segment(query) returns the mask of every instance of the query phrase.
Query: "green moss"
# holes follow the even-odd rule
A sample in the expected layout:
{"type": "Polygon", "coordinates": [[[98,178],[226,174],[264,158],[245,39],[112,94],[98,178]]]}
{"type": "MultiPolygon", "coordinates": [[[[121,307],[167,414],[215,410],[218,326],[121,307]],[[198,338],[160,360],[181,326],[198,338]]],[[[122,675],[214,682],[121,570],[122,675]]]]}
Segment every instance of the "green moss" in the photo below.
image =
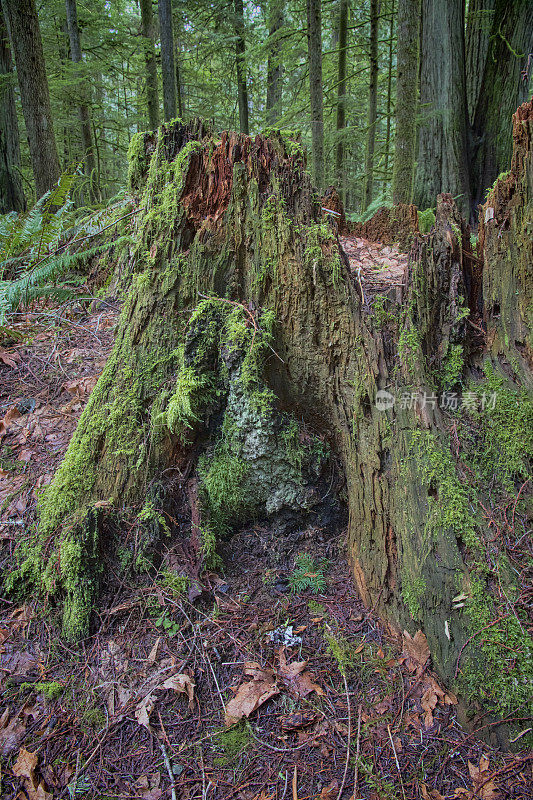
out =
{"type": "Polygon", "coordinates": [[[463,346],[460,344],[449,344],[443,358],[441,370],[439,377],[440,386],[444,389],[449,389],[456,385],[462,373],[464,365],[464,357],[463,346]]]}
{"type": "Polygon", "coordinates": [[[421,234],[424,235],[428,234],[434,225],[436,220],[435,209],[433,208],[429,208],[422,211],[417,211],[418,217],[418,223],[419,229],[421,234]]]}
{"type": "Polygon", "coordinates": [[[405,580],[402,589],[402,597],[409,610],[411,617],[415,620],[420,619],[421,608],[420,601],[427,587],[425,579],[421,577],[418,577],[411,580],[405,580]]]}
{"type": "Polygon", "coordinates": [[[342,272],[342,264],[336,237],[333,231],[326,221],[319,223],[313,223],[305,228],[304,238],[305,242],[304,257],[307,263],[311,265],[315,271],[318,265],[323,267],[334,285],[340,281],[342,272]]]}
{"type": "Polygon", "coordinates": [[[43,695],[44,698],[50,701],[53,701],[57,699],[64,693],[65,689],[64,684],[58,681],[43,681],[45,682],[29,683],[25,683],[21,684],[21,690],[27,689],[43,695]]]}
{"type": "Polygon", "coordinates": [[[390,304],[388,298],[384,295],[378,294],[373,297],[371,313],[374,326],[379,329],[383,328],[387,324],[393,321],[394,318],[387,308],[390,304]]]}
{"type": "Polygon", "coordinates": [[[213,761],[218,767],[231,766],[235,764],[236,759],[246,753],[253,743],[252,737],[246,724],[242,721],[217,735],[216,743],[217,747],[224,752],[222,756],[215,757],[213,761]]]}
{"type": "Polygon", "coordinates": [[[211,458],[203,457],[199,460],[198,471],[205,494],[205,500],[208,508],[214,518],[221,522],[230,519],[236,520],[242,518],[246,511],[246,495],[243,485],[247,472],[247,465],[237,457],[222,449],[211,458]]]}
{"type": "Polygon", "coordinates": [[[135,133],[131,139],[129,144],[127,156],[128,164],[128,169],[127,184],[129,191],[133,192],[137,191],[141,188],[143,175],[146,173],[147,165],[145,146],[145,133],[135,133]]]}
{"type": "Polygon", "coordinates": [[[353,667],[356,661],[356,657],[355,650],[349,642],[338,631],[336,634],[327,626],[324,632],[324,636],[327,644],[327,650],[334,658],[337,663],[340,672],[345,676],[349,669],[353,667]]]}
{"type": "Polygon", "coordinates": [[[429,431],[415,430],[410,433],[411,438],[409,451],[423,484],[428,488],[430,511],[425,531],[434,537],[439,536],[444,532],[452,533],[474,551],[480,549],[481,545],[477,528],[477,521],[472,512],[472,489],[462,482],[457,475],[456,465],[449,449],[440,442],[437,436],[429,431]]]}
{"type": "Polygon", "coordinates": [[[398,354],[401,366],[409,375],[409,379],[413,378],[417,374],[420,361],[423,360],[419,333],[413,323],[408,310],[404,315],[401,325],[400,334],[398,341],[398,354]]]}

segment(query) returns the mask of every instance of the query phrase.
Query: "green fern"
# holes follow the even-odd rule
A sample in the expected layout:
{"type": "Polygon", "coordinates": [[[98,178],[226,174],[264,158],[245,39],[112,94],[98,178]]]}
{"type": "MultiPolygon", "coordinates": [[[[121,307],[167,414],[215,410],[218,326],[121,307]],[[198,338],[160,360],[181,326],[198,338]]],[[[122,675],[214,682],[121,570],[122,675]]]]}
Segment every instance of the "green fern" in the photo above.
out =
{"type": "Polygon", "coordinates": [[[289,585],[293,593],[304,591],[308,589],[315,593],[323,592],[326,586],[326,579],[324,573],[328,565],[328,561],[324,559],[315,560],[311,555],[303,553],[299,553],[295,560],[295,567],[293,572],[289,577],[289,585]]]}

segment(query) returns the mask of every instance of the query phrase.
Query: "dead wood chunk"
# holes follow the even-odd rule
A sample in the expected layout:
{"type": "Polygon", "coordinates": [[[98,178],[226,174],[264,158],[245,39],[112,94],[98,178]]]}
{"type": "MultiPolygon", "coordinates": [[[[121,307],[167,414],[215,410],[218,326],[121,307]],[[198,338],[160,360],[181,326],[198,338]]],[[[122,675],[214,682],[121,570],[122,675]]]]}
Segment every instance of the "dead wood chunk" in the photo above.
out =
{"type": "Polygon", "coordinates": [[[347,231],[345,212],[343,204],[337,189],[333,186],[329,186],[325,191],[322,201],[323,215],[333,218],[337,225],[337,231],[341,234],[347,231]],[[332,214],[328,214],[328,211],[333,212],[332,214]]]}
{"type": "Polygon", "coordinates": [[[403,249],[408,249],[414,239],[419,233],[417,208],[413,205],[403,204],[398,204],[390,208],[386,207],[380,208],[371,219],[364,223],[356,223],[350,226],[350,232],[356,236],[367,239],[372,242],[379,242],[383,244],[391,244],[396,243],[403,249]]]}

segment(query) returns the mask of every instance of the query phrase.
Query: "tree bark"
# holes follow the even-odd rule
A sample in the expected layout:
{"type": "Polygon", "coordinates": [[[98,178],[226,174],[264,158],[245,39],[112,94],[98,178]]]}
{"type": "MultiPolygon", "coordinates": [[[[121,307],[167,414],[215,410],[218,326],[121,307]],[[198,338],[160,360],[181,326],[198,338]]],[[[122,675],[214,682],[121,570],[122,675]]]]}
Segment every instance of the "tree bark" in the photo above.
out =
{"type": "Polygon", "coordinates": [[[48,85],[37,13],[34,0],[2,0],[2,5],[9,32],[17,74],[35,182],[38,199],[55,184],[60,174],[59,162],[54,135],[48,85]]]}
{"type": "Polygon", "coordinates": [[[247,135],[249,134],[249,116],[248,95],[245,58],[246,51],[243,0],[234,0],[236,64],[238,101],[240,132],[247,135]]]}
{"type": "Polygon", "coordinates": [[[159,124],[159,96],[156,59],[155,50],[155,33],[152,0],[140,0],[141,19],[146,75],[145,80],[148,115],[149,123],[149,129],[154,130],[158,128],[159,124]]]}
{"type": "Polygon", "coordinates": [[[379,0],[371,0],[370,9],[370,72],[366,146],[365,165],[365,185],[363,203],[364,210],[368,207],[372,201],[375,139],[377,115],[378,56],[379,1],[379,0]]]}
{"type": "Polygon", "coordinates": [[[158,0],[161,46],[161,59],[163,86],[163,96],[164,116],[165,122],[174,119],[177,115],[177,100],[176,77],[174,55],[174,43],[173,24],[171,0],[158,0]]]}
{"type": "MultiPolygon", "coordinates": [[[[303,160],[279,135],[251,138],[229,133],[214,137],[197,121],[138,136],[129,171],[149,213],[139,217],[134,275],[113,351],[81,418],[64,461],[44,495],[34,552],[20,571],[26,581],[31,574],[64,599],[64,631],[71,637],[85,635],[103,576],[103,565],[120,543],[109,534],[123,518],[136,539],[154,545],[159,535],[181,536],[176,505],[194,494],[190,544],[201,568],[214,539],[253,518],[271,517],[287,506],[302,510],[310,498],[286,483],[290,465],[282,443],[303,418],[329,442],[345,481],[348,504],[348,546],[355,579],[363,602],[386,618],[395,631],[425,632],[435,668],[446,683],[471,696],[483,696],[490,710],[512,716],[532,675],[515,679],[515,665],[524,655],[483,649],[481,670],[471,642],[487,622],[500,619],[497,634],[506,641],[517,620],[502,611],[488,581],[484,547],[496,548],[490,521],[480,513],[486,492],[495,493],[497,476],[491,473],[486,485],[471,485],[458,453],[462,445],[449,434],[450,416],[442,411],[436,395],[459,383],[471,363],[479,377],[479,359],[466,320],[481,299],[466,226],[449,194],[438,197],[434,230],[414,243],[402,293],[394,285],[382,287],[390,311],[385,321],[373,314],[374,290],[366,286],[364,303],[334,232],[326,229],[303,160]],[[519,695],[506,695],[506,706],[497,703],[502,681],[519,695]],[[492,603],[477,617],[476,603],[492,603]],[[185,486],[184,472],[195,477],[185,486]]],[[[513,188],[497,206],[498,221],[483,235],[485,287],[490,287],[491,304],[503,306],[498,232],[506,218],[511,222],[505,245],[516,250],[525,239],[532,205],[533,107],[530,103],[516,122],[517,155],[513,163],[513,188]],[[515,189],[524,198],[525,208],[512,203],[515,189]]],[[[509,352],[522,352],[530,340],[527,279],[505,309],[520,316],[519,340],[508,337],[509,352]]],[[[517,623],[523,653],[531,641],[517,623]]],[[[516,275],[527,269],[529,253],[523,252],[516,275]]],[[[494,430],[476,432],[492,445],[494,430]]],[[[495,370],[502,354],[498,349],[492,355],[495,370]]],[[[478,377],[478,392],[488,388],[478,377]]]]}
{"type": "Polygon", "coordinates": [[[283,28],[284,10],[284,0],[269,0],[268,11],[268,26],[269,30],[267,76],[266,115],[268,125],[274,125],[283,115],[282,99],[283,73],[281,59],[281,50],[279,42],[279,31],[283,28]]]}
{"type": "Polygon", "coordinates": [[[395,9],[395,0],[392,0],[391,4],[389,26],[389,43],[388,66],[387,82],[386,129],[385,156],[384,173],[384,181],[389,182],[389,166],[391,143],[391,118],[392,96],[393,53],[394,45],[394,31],[395,9]]]}
{"type": "Polygon", "coordinates": [[[307,0],[307,29],[310,96],[313,172],[314,182],[320,191],[324,186],[324,138],[323,105],[322,58],[322,35],[321,4],[320,0],[307,0]]]}
{"type": "Polygon", "coordinates": [[[469,0],[466,22],[466,71],[467,101],[470,125],[473,124],[486,62],[489,45],[489,41],[493,25],[495,0],[469,0]]]}
{"type": "Polygon", "coordinates": [[[482,202],[486,189],[490,187],[500,173],[509,170],[512,151],[511,120],[517,106],[528,98],[528,81],[522,80],[521,73],[533,48],[533,4],[527,0],[497,0],[495,4],[494,17],[482,81],[474,116],[473,129],[474,159],[473,172],[473,205],[482,202]]]}
{"type": "Polygon", "coordinates": [[[19,134],[15,103],[14,88],[15,77],[13,73],[13,68],[7,30],[1,8],[0,9],[0,81],[2,81],[0,91],[0,213],[4,214],[13,211],[19,212],[25,210],[26,203],[20,171],[20,155],[19,134]]]}
{"type": "Polygon", "coordinates": [[[338,50],[337,101],[336,129],[337,133],[336,158],[336,184],[344,203],[345,201],[344,143],[344,131],[346,123],[346,66],[348,19],[348,0],[340,0],[338,30],[338,50]]]}
{"type": "Polygon", "coordinates": [[[393,179],[393,202],[408,204],[412,202],[416,141],[416,123],[418,100],[420,2],[421,0],[399,0],[397,23],[397,34],[398,50],[397,54],[396,105],[396,128],[393,179]]]}
{"type": "MultiPolygon", "coordinates": [[[[82,84],[80,91],[82,98],[79,105],[79,113],[81,128],[81,135],[86,171],[89,178],[89,193],[92,203],[98,202],[100,196],[98,184],[96,162],[92,134],[92,128],[90,112],[86,97],[86,92],[82,84]]],[[[82,63],[82,53],[79,28],[78,24],[76,0],[66,0],[66,17],[72,61],[76,64],[82,63]]]]}
{"type": "Polygon", "coordinates": [[[438,0],[423,0],[422,5],[420,102],[422,118],[419,133],[417,172],[415,182],[415,203],[421,209],[435,206],[437,193],[448,192],[455,197],[462,213],[470,217],[470,182],[469,169],[464,44],[464,0],[453,0],[443,3],[438,0]]]}

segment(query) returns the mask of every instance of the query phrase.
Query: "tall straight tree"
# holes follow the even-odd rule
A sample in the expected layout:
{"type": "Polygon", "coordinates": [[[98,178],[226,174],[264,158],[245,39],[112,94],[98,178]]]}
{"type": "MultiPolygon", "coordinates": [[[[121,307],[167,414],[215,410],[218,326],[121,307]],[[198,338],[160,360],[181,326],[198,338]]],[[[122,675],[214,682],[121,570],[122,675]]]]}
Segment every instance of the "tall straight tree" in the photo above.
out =
{"type": "Polygon", "coordinates": [[[393,179],[393,199],[395,203],[408,203],[412,202],[416,141],[416,123],[418,92],[419,48],[420,0],[399,0],[397,19],[397,70],[396,93],[396,128],[393,179]]]}
{"type": "Polygon", "coordinates": [[[340,0],[339,7],[338,38],[338,64],[337,87],[337,103],[336,126],[337,135],[336,154],[336,182],[338,190],[345,202],[344,144],[344,132],[346,121],[346,87],[347,83],[346,74],[347,37],[348,29],[348,0],[340,0]]]}
{"type": "Polygon", "coordinates": [[[8,28],[17,74],[37,196],[39,198],[55,184],[60,174],[59,162],[54,135],[48,85],[43,51],[35,0],[2,0],[2,6],[8,28]]]}
{"type": "Polygon", "coordinates": [[[372,201],[375,140],[377,115],[378,64],[378,39],[379,17],[379,0],[371,0],[370,9],[370,70],[366,149],[365,166],[365,186],[363,204],[366,210],[372,201]]]}
{"type": "Polygon", "coordinates": [[[464,0],[423,0],[422,9],[420,102],[423,118],[419,132],[418,159],[414,198],[419,208],[435,207],[438,193],[449,192],[454,196],[463,214],[470,215],[470,196],[465,68],[464,0]]]}
{"type": "Polygon", "coordinates": [[[158,0],[161,46],[161,60],[163,84],[163,95],[164,117],[167,122],[177,116],[177,95],[174,50],[173,20],[172,15],[171,0],[158,0]]]}
{"type": "Polygon", "coordinates": [[[19,136],[14,93],[14,77],[12,61],[6,25],[0,7],[0,213],[4,214],[11,211],[19,212],[25,210],[26,204],[20,172],[20,155],[19,136]]]}
{"type": "Polygon", "coordinates": [[[486,62],[489,45],[489,41],[493,25],[495,0],[469,0],[466,22],[466,42],[465,46],[466,68],[467,102],[470,122],[473,123],[486,62]]]}
{"type": "MultiPolygon", "coordinates": [[[[99,193],[95,155],[92,133],[90,112],[83,80],[79,91],[81,95],[78,112],[80,120],[82,145],[84,153],[84,159],[86,172],[89,177],[89,191],[92,203],[99,199],[99,193]]],[[[76,64],[82,63],[82,54],[79,28],[78,24],[76,0],[66,0],[66,17],[72,61],[76,64]]]]}
{"type": "Polygon", "coordinates": [[[140,0],[141,21],[142,27],[143,45],[145,65],[145,75],[146,97],[150,131],[158,128],[159,124],[159,101],[157,68],[155,50],[155,31],[152,0],[140,0]]]}
{"type": "Polygon", "coordinates": [[[499,173],[510,169],[512,148],[511,119],[518,105],[528,99],[528,81],[522,79],[521,74],[533,49],[533,2],[529,0],[496,0],[492,28],[484,72],[477,100],[473,124],[473,140],[475,148],[473,178],[473,201],[475,205],[482,202],[485,189],[492,185],[499,173]]]}
{"type": "Polygon", "coordinates": [[[279,32],[283,26],[284,6],[284,0],[269,0],[268,9],[268,27],[269,31],[268,38],[267,81],[266,114],[268,124],[274,125],[282,115],[282,69],[279,36],[279,32]]]}
{"type": "Polygon", "coordinates": [[[240,132],[249,135],[249,114],[247,82],[245,58],[246,50],[243,0],[234,0],[235,30],[236,64],[237,79],[238,101],[240,132]]]}
{"type": "Polygon", "coordinates": [[[312,147],[314,174],[314,182],[319,189],[324,188],[324,138],[323,105],[322,56],[322,35],[321,0],[307,0],[307,27],[311,120],[312,147]]]}

